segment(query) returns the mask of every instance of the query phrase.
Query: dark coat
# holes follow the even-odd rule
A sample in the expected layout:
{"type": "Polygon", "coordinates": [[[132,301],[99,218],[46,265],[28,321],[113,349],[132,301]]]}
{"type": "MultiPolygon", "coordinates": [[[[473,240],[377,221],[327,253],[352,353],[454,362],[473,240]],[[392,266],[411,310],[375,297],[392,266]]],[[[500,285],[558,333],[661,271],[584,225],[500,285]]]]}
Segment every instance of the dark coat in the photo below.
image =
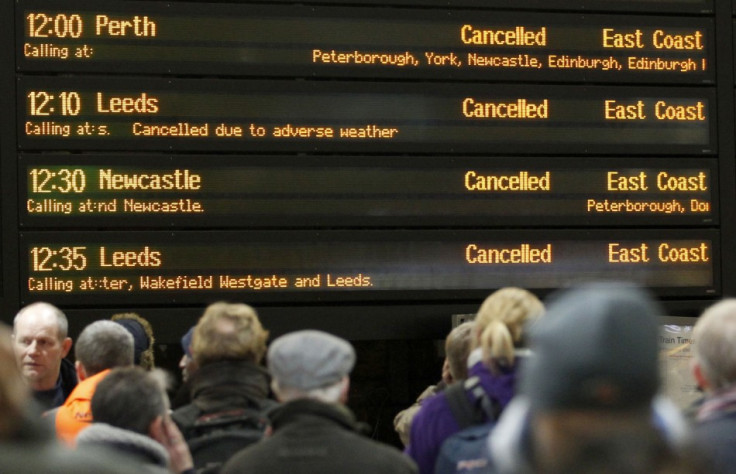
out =
{"type": "MultiPolygon", "coordinates": [[[[434,474],[434,468],[439,450],[443,442],[461,429],[453,413],[447,398],[447,393],[444,391],[424,402],[412,421],[410,432],[410,443],[404,452],[413,458],[419,467],[419,472],[423,474],[434,474]]],[[[482,362],[478,362],[469,369],[469,377],[479,377],[481,386],[489,397],[497,402],[501,409],[505,407],[513,397],[517,378],[518,366],[522,363],[518,360],[514,366],[497,374],[493,374],[482,362]]]]}
{"type": "Polygon", "coordinates": [[[78,381],[74,364],[65,358],[61,360],[60,371],[56,386],[53,389],[44,391],[33,391],[34,398],[44,410],[52,409],[61,406],[76,386],[78,381]]]}
{"type": "Polygon", "coordinates": [[[353,415],[348,409],[340,405],[333,405],[305,399],[287,403],[273,412],[271,417],[273,432],[272,436],[239,452],[223,467],[222,474],[258,473],[285,474],[340,473],[363,474],[409,474],[418,472],[411,460],[395,449],[364,437],[357,432],[353,415]]]}
{"type": "Polygon", "coordinates": [[[22,425],[19,431],[11,434],[0,442],[0,473],[5,474],[24,474],[33,473],[56,474],[141,474],[139,470],[133,469],[125,457],[118,457],[112,453],[94,448],[72,451],[58,443],[50,427],[45,424],[38,412],[31,410],[24,415],[22,425]]]}
{"type": "Polygon", "coordinates": [[[269,376],[266,370],[261,367],[249,362],[232,360],[212,363],[200,367],[195,373],[190,381],[191,393],[191,403],[174,410],[172,417],[186,438],[198,417],[202,415],[244,408],[250,408],[259,411],[264,411],[276,405],[274,401],[267,399],[269,391],[269,376]]]}
{"type": "Polygon", "coordinates": [[[697,448],[703,455],[706,461],[710,463],[711,472],[715,474],[732,474],[736,468],[736,406],[731,406],[730,409],[725,409],[706,420],[697,422],[693,427],[693,438],[697,448]]]}

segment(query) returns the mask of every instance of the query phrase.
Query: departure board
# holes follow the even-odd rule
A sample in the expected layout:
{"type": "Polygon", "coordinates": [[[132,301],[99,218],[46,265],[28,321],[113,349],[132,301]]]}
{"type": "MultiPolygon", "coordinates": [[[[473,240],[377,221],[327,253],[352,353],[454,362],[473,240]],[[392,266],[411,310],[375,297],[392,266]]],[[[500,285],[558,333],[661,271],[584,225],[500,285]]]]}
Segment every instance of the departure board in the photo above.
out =
{"type": "MultiPolygon", "coordinates": [[[[3,299],[7,315],[33,300],[45,300],[81,312],[114,307],[157,311],[156,325],[185,325],[175,315],[220,299],[249,302],[259,308],[330,308],[369,306],[396,321],[396,338],[411,337],[411,327],[424,324],[421,315],[402,316],[407,307],[432,308],[447,316],[477,304],[490,292],[508,284],[528,288],[542,296],[559,288],[593,280],[625,280],[650,288],[669,307],[686,308],[692,316],[715,299],[736,292],[735,270],[736,130],[735,7],[708,0],[518,0],[439,0],[209,1],[17,0],[0,6],[0,17],[14,25],[0,32],[4,45],[0,74],[4,117],[0,118],[3,241],[3,299]]],[[[343,324],[371,325],[367,319],[343,324]]],[[[433,329],[442,338],[447,327],[433,329]]]]}
{"type": "Polygon", "coordinates": [[[27,76],[18,80],[18,138],[21,149],[117,149],[263,151],[482,152],[488,149],[503,152],[539,152],[543,151],[580,152],[701,153],[715,153],[713,114],[716,102],[711,90],[695,89],[628,88],[553,86],[524,87],[519,85],[457,85],[336,82],[233,81],[229,80],[84,78],[27,76]]]}
{"type": "Polygon", "coordinates": [[[718,221],[714,159],[647,159],[650,168],[637,168],[642,159],[598,159],[593,165],[580,158],[555,159],[512,157],[483,158],[438,156],[428,157],[383,156],[311,156],[309,165],[300,157],[251,155],[210,157],[206,155],[90,155],[72,164],[66,155],[21,155],[18,182],[26,185],[20,209],[22,225],[52,225],[63,227],[102,225],[117,227],[147,227],[163,223],[201,227],[226,226],[235,219],[249,227],[269,227],[285,222],[306,226],[315,225],[364,227],[368,224],[380,225],[438,227],[451,220],[458,226],[484,226],[490,217],[525,225],[570,226],[582,221],[601,224],[658,224],[712,225],[718,221]]]}
{"type": "Polygon", "coordinates": [[[522,19],[514,12],[452,12],[378,8],[367,11],[354,8],[246,5],[209,7],[182,5],[173,10],[168,4],[124,2],[112,11],[101,11],[96,3],[64,10],[42,8],[32,2],[21,2],[25,8],[17,11],[23,50],[18,50],[18,63],[27,70],[90,71],[143,71],[155,73],[213,73],[242,75],[372,77],[472,79],[589,80],[614,80],[624,82],[657,82],[662,80],[692,83],[713,82],[714,37],[712,20],[701,18],[685,19],[620,16],[528,13],[522,19]]]}
{"type": "Polygon", "coordinates": [[[523,234],[477,230],[459,232],[404,231],[239,233],[209,232],[150,232],[146,234],[115,233],[110,242],[101,241],[99,236],[81,234],[67,237],[62,233],[52,237],[35,233],[21,234],[24,266],[25,298],[47,297],[61,301],[79,298],[123,304],[131,298],[146,302],[197,302],[210,293],[227,299],[233,292],[254,302],[277,296],[285,300],[310,301],[316,296],[323,300],[365,298],[365,292],[396,299],[417,298],[434,299],[450,290],[478,290],[509,285],[538,289],[562,286],[571,282],[605,278],[629,280],[659,289],[663,294],[703,295],[714,290],[714,266],[719,254],[710,231],[693,232],[689,239],[683,231],[661,233],[655,239],[650,231],[637,233],[641,238],[632,240],[629,232],[592,231],[573,234],[549,231],[523,234]]]}
{"type": "MultiPolygon", "coordinates": [[[[607,11],[644,12],[659,13],[668,12],[713,13],[714,0],[520,0],[513,3],[513,8],[521,10],[533,9],[540,10],[607,11]]],[[[449,7],[456,7],[509,8],[509,3],[505,0],[422,0],[418,1],[410,0],[352,0],[351,3],[358,5],[395,5],[449,7]]],[[[322,0],[308,3],[345,3],[341,0],[322,0]]],[[[291,3],[287,0],[275,0],[274,3],[291,3]]]]}

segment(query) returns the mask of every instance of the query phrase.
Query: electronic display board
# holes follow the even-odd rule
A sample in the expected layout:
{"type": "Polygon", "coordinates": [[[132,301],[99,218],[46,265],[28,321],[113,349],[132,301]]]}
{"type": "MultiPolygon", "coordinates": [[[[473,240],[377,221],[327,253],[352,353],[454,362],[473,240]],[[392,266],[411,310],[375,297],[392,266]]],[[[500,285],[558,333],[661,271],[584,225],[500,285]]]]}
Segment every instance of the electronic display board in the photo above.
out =
{"type": "MultiPolygon", "coordinates": [[[[9,315],[21,304],[42,299],[79,313],[122,307],[157,310],[155,326],[185,324],[174,316],[222,298],[303,315],[309,310],[372,307],[391,328],[379,332],[396,338],[415,337],[410,325],[437,323],[418,314],[399,321],[409,306],[451,314],[471,308],[496,287],[524,286],[543,296],[558,288],[596,279],[630,280],[650,288],[668,305],[700,309],[715,298],[736,292],[733,215],[736,180],[733,87],[736,18],[732,6],[708,0],[351,0],[167,1],[18,0],[0,6],[0,16],[13,26],[0,31],[5,47],[0,55],[1,127],[3,305],[9,315]]],[[[422,331],[442,338],[445,327],[422,331]]],[[[357,329],[372,323],[351,320],[357,329]]]]}
{"type": "Polygon", "coordinates": [[[244,232],[118,232],[111,235],[59,232],[52,234],[35,232],[21,233],[23,298],[26,302],[41,297],[83,305],[103,301],[112,305],[134,300],[141,302],[196,302],[205,297],[237,295],[251,301],[296,301],[368,298],[372,300],[416,298],[434,299],[449,291],[482,291],[510,284],[535,289],[565,286],[575,282],[606,278],[633,280],[668,294],[704,296],[719,289],[715,270],[719,256],[717,233],[710,231],[551,231],[527,232],[473,230],[459,231],[346,231],[324,230],[318,231],[244,232]]]}
{"type": "Polygon", "coordinates": [[[195,227],[344,226],[394,225],[441,226],[450,220],[457,226],[487,226],[490,218],[501,218],[505,224],[540,226],[628,224],[651,225],[712,225],[718,222],[714,159],[647,159],[647,168],[639,167],[643,159],[629,158],[608,159],[499,157],[397,156],[267,156],[151,155],[95,154],[72,163],[66,154],[22,154],[20,160],[18,182],[27,186],[20,202],[20,225],[71,227],[97,225],[128,228],[169,224],[195,227]]]}
{"type": "Polygon", "coordinates": [[[464,84],[410,84],[387,82],[258,81],[229,80],[23,76],[18,79],[18,145],[24,149],[66,149],[85,150],[108,149],[334,152],[484,152],[490,148],[497,152],[574,152],[607,153],[621,152],[690,154],[715,153],[715,95],[711,89],[585,86],[543,86],[464,84]]]}
{"type": "Polygon", "coordinates": [[[322,77],[433,79],[587,81],[713,83],[714,30],[711,18],[660,18],[605,15],[529,13],[520,18],[517,13],[376,8],[367,11],[353,8],[263,5],[179,5],[174,11],[170,4],[125,2],[110,10],[101,10],[97,2],[61,9],[54,2],[22,2],[17,11],[19,28],[16,54],[20,71],[145,72],[163,74],[219,74],[322,77]]]}
{"type": "MultiPolygon", "coordinates": [[[[349,3],[355,5],[392,5],[422,7],[467,7],[501,9],[541,10],[596,11],[642,12],[661,13],[665,12],[704,13],[713,13],[713,0],[517,0],[511,6],[507,0],[348,0],[307,0],[299,3],[310,4],[342,4],[349,3]]],[[[293,3],[293,0],[241,0],[245,3],[293,3]]],[[[224,2],[227,0],[210,0],[211,3],[224,2]]]]}

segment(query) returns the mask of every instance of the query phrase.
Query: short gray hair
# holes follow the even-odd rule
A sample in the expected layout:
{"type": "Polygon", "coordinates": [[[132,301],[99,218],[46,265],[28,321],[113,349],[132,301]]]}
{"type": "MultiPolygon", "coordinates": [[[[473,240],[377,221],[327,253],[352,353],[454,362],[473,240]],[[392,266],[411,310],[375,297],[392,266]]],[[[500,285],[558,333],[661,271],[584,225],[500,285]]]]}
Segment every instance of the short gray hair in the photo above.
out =
{"type": "Polygon", "coordinates": [[[56,317],[58,328],[58,340],[62,340],[66,338],[68,334],[68,321],[64,313],[58,307],[46,302],[35,302],[20,309],[20,310],[16,315],[13,322],[13,332],[15,332],[15,328],[18,320],[23,316],[30,313],[48,313],[56,317]]]}
{"type": "Polygon", "coordinates": [[[708,308],[700,317],[695,325],[693,333],[695,358],[702,368],[704,376],[714,389],[721,389],[736,383],[736,299],[729,298],[715,304],[708,308]]]}
{"type": "Polygon", "coordinates": [[[328,386],[307,390],[303,390],[296,388],[280,385],[277,379],[273,379],[271,383],[271,388],[277,396],[280,401],[285,403],[301,399],[307,399],[316,400],[321,402],[330,404],[339,402],[346,383],[349,378],[345,377],[335,383],[328,386]]]}
{"type": "Polygon", "coordinates": [[[134,357],[134,343],[132,335],[122,326],[112,321],[106,320],[101,320],[92,323],[84,328],[75,345],[75,359],[80,362],[89,376],[110,368],[133,365],[134,357]]]}

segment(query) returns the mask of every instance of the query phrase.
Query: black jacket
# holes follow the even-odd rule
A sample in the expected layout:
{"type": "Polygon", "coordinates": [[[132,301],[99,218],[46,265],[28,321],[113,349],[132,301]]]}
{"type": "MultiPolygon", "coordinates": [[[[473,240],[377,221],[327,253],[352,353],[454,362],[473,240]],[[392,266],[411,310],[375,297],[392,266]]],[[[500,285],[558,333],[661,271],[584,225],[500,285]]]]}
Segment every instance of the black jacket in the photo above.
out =
{"type": "Polygon", "coordinates": [[[62,405],[66,399],[76,386],[78,381],[74,364],[65,358],[61,360],[60,372],[57,380],[57,384],[53,389],[44,391],[33,391],[34,398],[42,409],[45,410],[56,408],[62,405]]]}
{"type": "Polygon", "coordinates": [[[305,399],[288,403],[273,411],[271,416],[273,432],[272,436],[239,452],[223,467],[222,474],[251,473],[290,474],[335,473],[368,474],[411,474],[417,472],[417,468],[411,460],[395,449],[364,437],[357,432],[353,415],[345,406],[333,405],[305,399]]]}
{"type": "Polygon", "coordinates": [[[266,370],[252,363],[244,361],[229,360],[208,364],[198,368],[190,381],[191,393],[191,403],[174,410],[172,417],[184,435],[188,440],[188,434],[197,419],[203,415],[243,408],[250,408],[259,411],[264,411],[276,405],[274,401],[268,399],[270,377],[266,370]]]}

